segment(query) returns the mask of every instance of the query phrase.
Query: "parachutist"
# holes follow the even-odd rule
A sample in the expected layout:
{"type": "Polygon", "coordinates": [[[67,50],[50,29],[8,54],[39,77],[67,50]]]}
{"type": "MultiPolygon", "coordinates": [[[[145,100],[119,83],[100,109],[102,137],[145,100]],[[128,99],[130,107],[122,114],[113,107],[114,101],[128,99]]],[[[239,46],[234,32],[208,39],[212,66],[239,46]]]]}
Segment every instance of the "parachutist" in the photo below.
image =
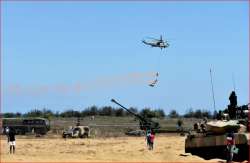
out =
{"type": "Polygon", "coordinates": [[[155,75],[156,75],[156,79],[151,83],[150,82],[149,86],[154,87],[158,81],[157,78],[159,75],[158,71],[155,75]]]}
{"type": "Polygon", "coordinates": [[[155,80],[151,83],[150,82],[149,86],[154,87],[158,81],[157,79],[155,80]]]}

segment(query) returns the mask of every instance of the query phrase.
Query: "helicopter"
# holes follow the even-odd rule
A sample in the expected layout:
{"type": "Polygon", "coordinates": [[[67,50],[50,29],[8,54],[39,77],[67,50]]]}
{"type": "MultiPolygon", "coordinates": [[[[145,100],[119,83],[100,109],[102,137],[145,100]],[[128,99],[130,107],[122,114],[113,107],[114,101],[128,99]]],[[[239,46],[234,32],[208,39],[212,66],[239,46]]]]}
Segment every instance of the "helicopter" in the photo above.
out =
{"type": "Polygon", "coordinates": [[[152,37],[148,38],[152,40],[151,42],[147,42],[146,40],[142,40],[142,44],[143,43],[147,45],[150,45],[152,47],[158,47],[162,49],[162,48],[166,48],[170,46],[169,45],[168,42],[163,40],[162,38],[162,34],[160,37],[160,39],[150,38],[152,37]]]}

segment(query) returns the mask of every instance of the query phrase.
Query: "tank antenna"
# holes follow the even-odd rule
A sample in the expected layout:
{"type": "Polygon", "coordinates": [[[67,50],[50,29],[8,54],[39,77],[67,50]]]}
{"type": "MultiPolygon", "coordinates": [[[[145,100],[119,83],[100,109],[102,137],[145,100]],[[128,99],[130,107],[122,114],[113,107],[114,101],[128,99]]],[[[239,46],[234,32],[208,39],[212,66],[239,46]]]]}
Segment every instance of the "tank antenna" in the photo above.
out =
{"type": "Polygon", "coordinates": [[[233,90],[236,91],[235,83],[234,74],[233,72],[232,74],[232,78],[233,86],[233,90]]]}
{"type": "Polygon", "coordinates": [[[210,67],[210,72],[211,86],[212,92],[213,102],[214,112],[216,109],[215,102],[214,91],[213,84],[212,75],[212,71],[210,67]]]}

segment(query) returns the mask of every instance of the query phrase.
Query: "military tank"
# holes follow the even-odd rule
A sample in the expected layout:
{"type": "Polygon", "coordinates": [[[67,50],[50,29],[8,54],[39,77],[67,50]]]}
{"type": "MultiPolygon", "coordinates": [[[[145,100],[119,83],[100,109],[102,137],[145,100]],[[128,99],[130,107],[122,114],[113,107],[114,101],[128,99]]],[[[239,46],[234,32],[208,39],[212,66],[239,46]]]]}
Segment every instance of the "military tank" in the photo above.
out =
{"type": "Polygon", "coordinates": [[[220,115],[217,116],[217,120],[213,120],[209,122],[204,122],[200,124],[194,124],[194,130],[189,133],[185,140],[185,152],[188,153],[199,156],[207,160],[217,158],[223,159],[227,159],[227,136],[229,132],[234,134],[235,145],[237,149],[237,154],[234,154],[233,159],[235,161],[240,161],[249,160],[249,141],[250,139],[249,134],[248,105],[243,105],[239,107],[237,105],[237,97],[232,98],[232,94],[236,94],[232,92],[229,99],[231,104],[227,106],[229,107],[223,111],[220,111],[220,115]]]}
{"type": "MultiPolygon", "coordinates": [[[[185,152],[188,153],[199,156],[205,159],[211,159],[215,158],[226,159],[226,151],[227,133],[231,132],[229,129],[228,132],[222,133],[215,133],[211,132],[201,133],[192,133],[188,135],[185,141],[185,152]]],[[[238,149],[239,149],[239,153],[234,155],[234,160],[237,161],[241,161],[248,160],[249,152],[249,140],[250,140],[249,136],[249,132],[240,132],[238,133],[234,133],[235,137],[235,144],[238,149]]]]}

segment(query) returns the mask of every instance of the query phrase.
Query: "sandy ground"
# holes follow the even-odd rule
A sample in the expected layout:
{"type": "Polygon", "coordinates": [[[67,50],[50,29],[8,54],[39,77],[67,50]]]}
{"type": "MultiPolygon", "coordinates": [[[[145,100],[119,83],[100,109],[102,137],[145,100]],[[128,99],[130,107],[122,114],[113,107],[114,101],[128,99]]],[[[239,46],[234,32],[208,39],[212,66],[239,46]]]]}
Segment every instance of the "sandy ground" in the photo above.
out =
{"type": "Polygon", "coordinates": [[[91,139],[69,139],[65,140],[61,138],[48,139],[36,138],[29,139],[17,138],[16,145],[16,154],[10,156],[7,142],[5,138],[1,138],[1,162],[28,162],[26,161],[35,162],[87,162],[100,161],[133,162],[161,162],[205,162],[217,162],[220,160],[214,160],[206,161],[199,157],[184,153],[184,143],[185,137],[175,136],[157,135],[155,142],[155,148],[153,151],[149,151],[146,146],[146,143],[144,137],[129,137],[109,138],[103,139],[99,138],[91,139]]]}

